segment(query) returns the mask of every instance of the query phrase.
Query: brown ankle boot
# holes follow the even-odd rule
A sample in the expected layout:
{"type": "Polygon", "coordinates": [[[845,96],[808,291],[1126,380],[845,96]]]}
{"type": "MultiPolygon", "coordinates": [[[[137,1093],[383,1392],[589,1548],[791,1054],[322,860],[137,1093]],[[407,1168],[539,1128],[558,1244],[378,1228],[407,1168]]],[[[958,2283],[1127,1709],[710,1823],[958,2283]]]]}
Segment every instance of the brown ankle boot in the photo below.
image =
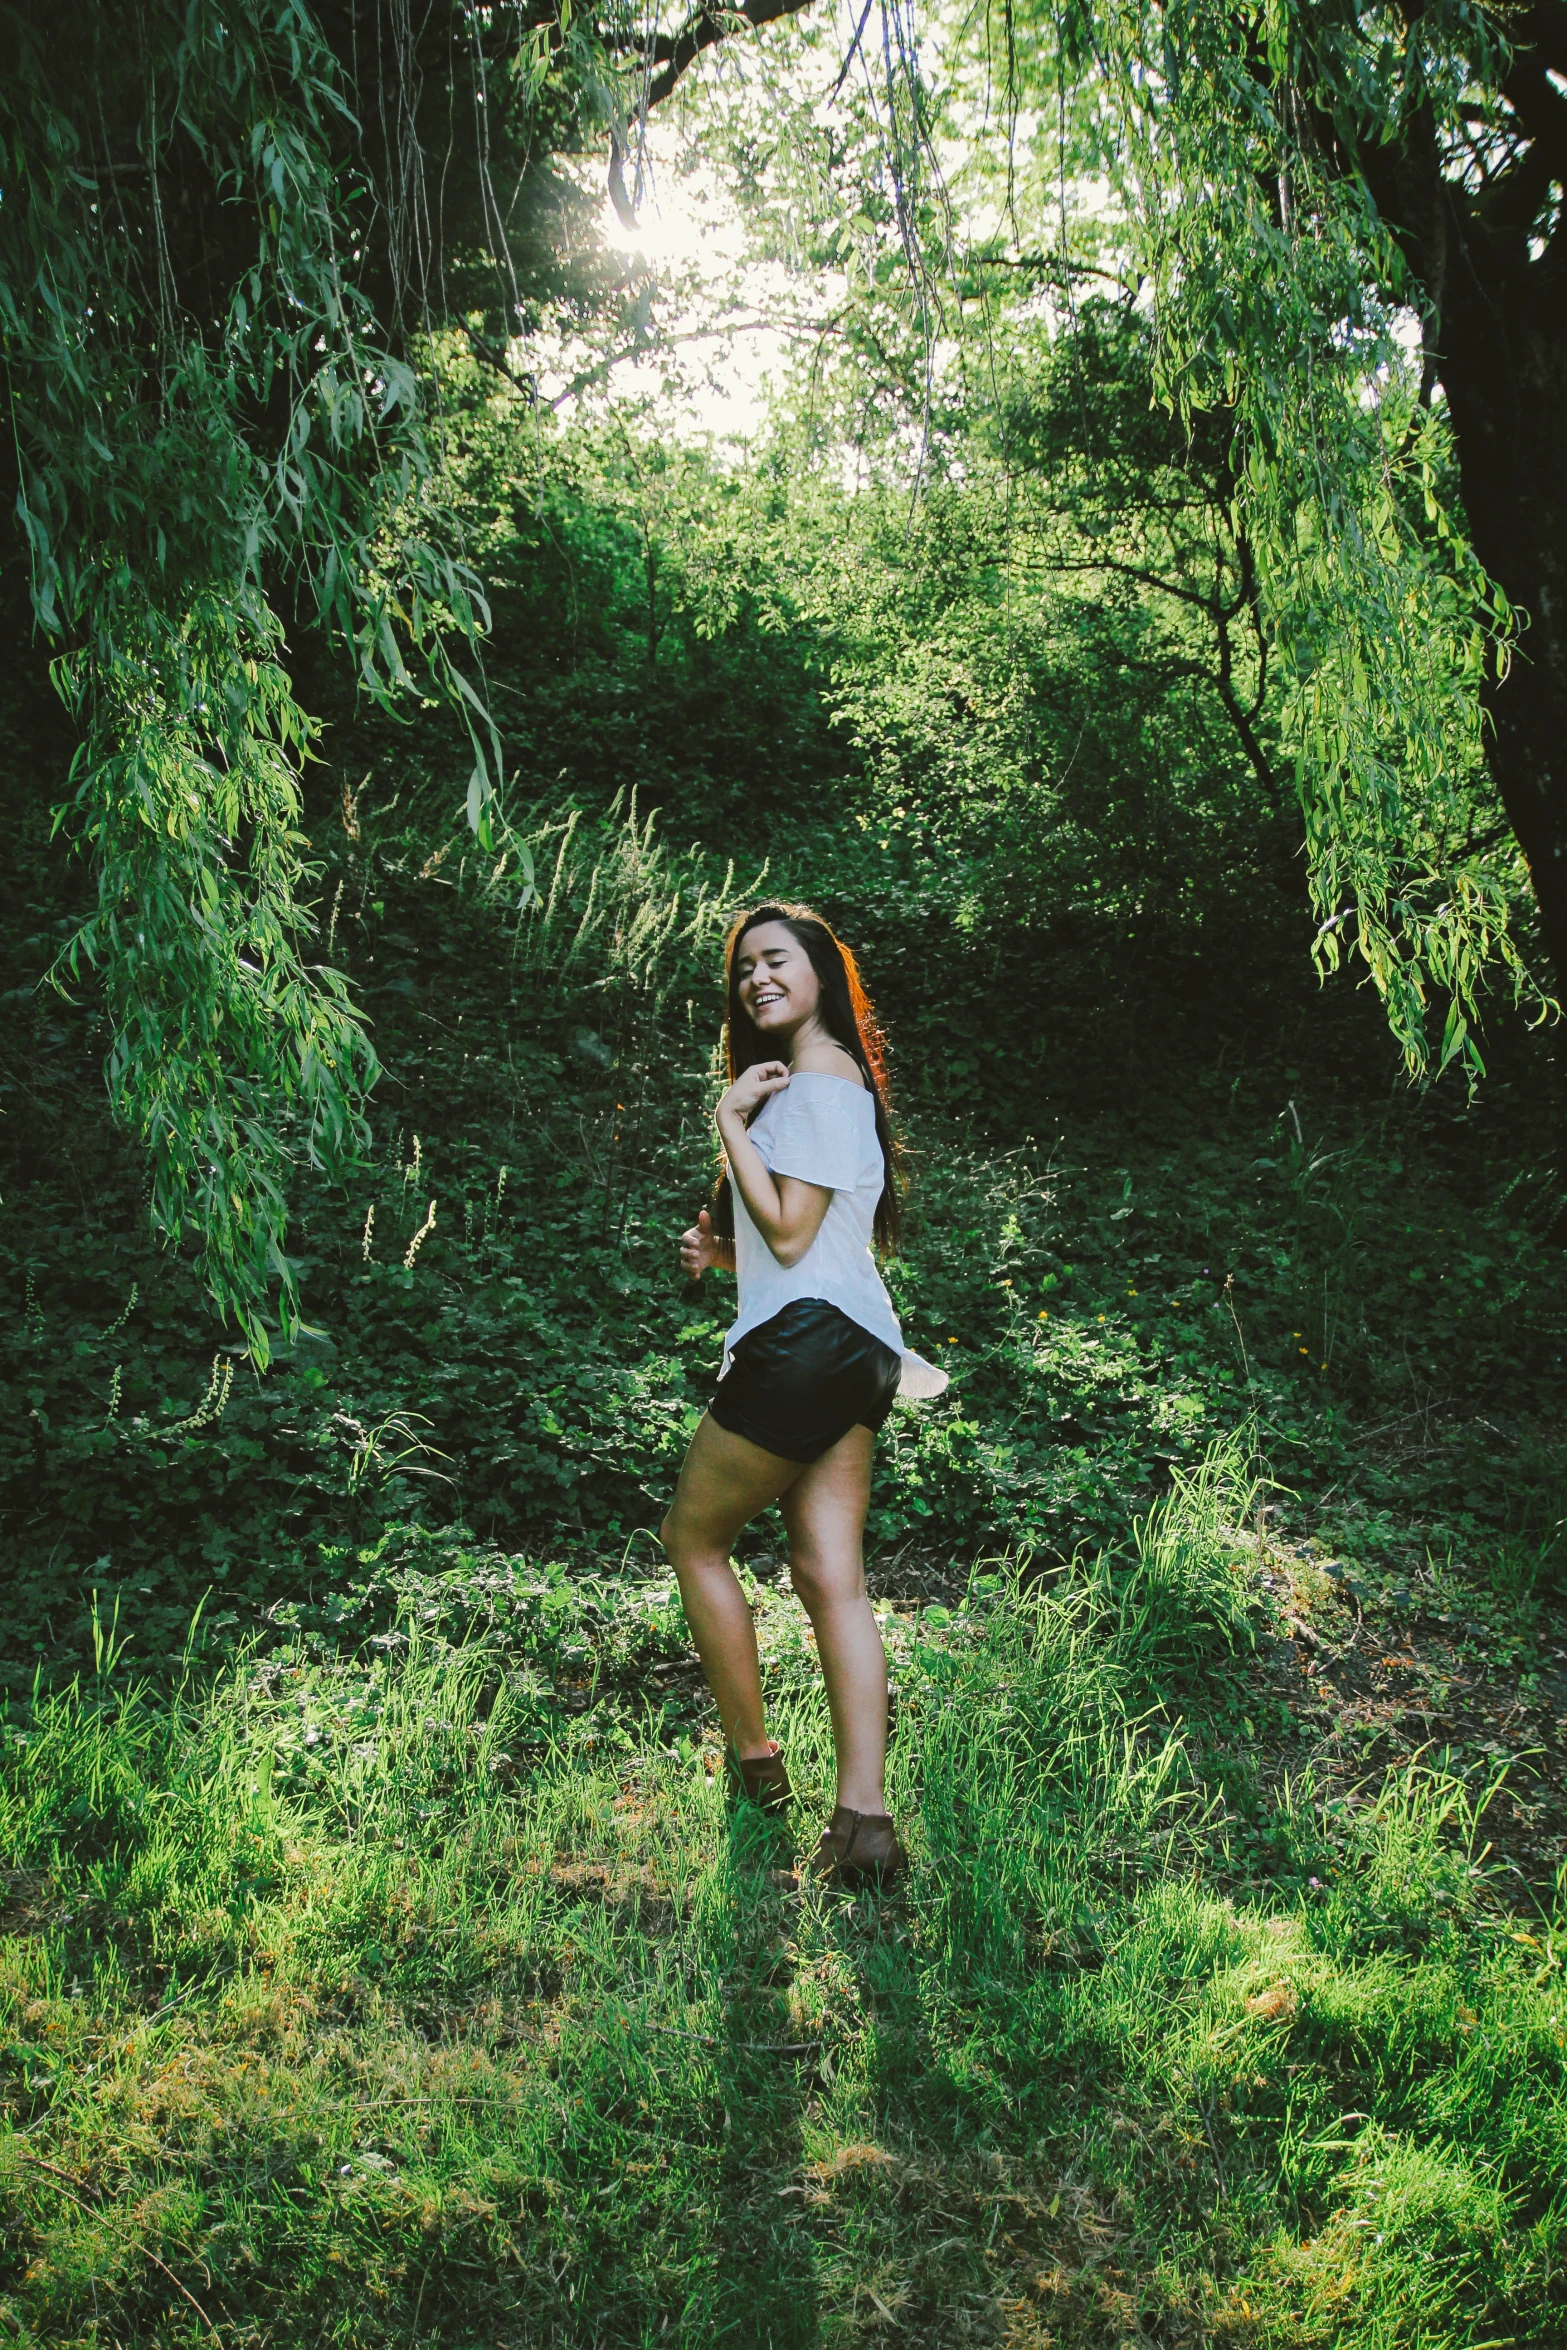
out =
{"type": "Polygon", "coordinates": [[[794,1797],[782,1751],[773,1743],[769,1754],[753,1757],[739,1757],[731,1747],[728,1756],[731,1778],[739,1793],[765,1813],[777,1813],[785,1810],[794,1797]]]}
{"type": "Polygon", "coordinates": [[[890,1886],[906,1867],[907,1857],[890,1816],[863,1814],[841,1805],[836,1808],[807,1863],[808,1871],[819,1879],[837,1882],[852,1888],[868,1883],[884,1888],[890,1886]]]}

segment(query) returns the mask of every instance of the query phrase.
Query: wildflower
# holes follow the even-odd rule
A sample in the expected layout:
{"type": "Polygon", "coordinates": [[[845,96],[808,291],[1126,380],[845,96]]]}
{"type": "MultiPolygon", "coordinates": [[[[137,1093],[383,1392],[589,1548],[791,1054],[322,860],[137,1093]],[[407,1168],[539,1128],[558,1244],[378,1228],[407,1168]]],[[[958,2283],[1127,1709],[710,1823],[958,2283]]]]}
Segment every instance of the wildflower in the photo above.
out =
{"type": "Polygon", "coordinates": [[[1102,1323],[1106,1318],[1103,1313],[1100,1313],[1095,1316],[1096,1322],[1102,1323]]]}
{"type": "Polygon", "coordinates": [[[1128,1288],[1126,1293],[1128,1297],[1134,1298],[1138,1296],[1139,1292],[1134,1288],[1128,1288]]]}
{"type": "Polygon", "coordinates": [[[405,1270],[412,1270],[421,1245],[436,1223],[436,1202],[432,1197],[425,1220],[411,1241],[403,1261],[405,1270]]]}
{"type": "Polygon", "coordinates": [[[1309,1356],[1309,1348],[1303,1345],[1297,1351],[1302,1355],[1309,1356]]]}
{"type": "Polygon", "coordinates": [[[1038,1314],[1037,1318],[1042,1321],[1049,1318],[1048,1309],[1041,1309],[1038,1314]]]}

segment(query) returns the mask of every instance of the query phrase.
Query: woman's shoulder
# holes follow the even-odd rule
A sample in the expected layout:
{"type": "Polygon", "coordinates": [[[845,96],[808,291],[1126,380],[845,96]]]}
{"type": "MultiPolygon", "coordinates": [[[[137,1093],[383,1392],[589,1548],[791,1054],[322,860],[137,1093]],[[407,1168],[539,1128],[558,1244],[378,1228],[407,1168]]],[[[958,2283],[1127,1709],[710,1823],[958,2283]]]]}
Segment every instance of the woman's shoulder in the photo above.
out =
{"type": "Polygon", "coordinates": [[[845,1081],[859,1089],[864,1090],[864,1078],[853,1058],[845,1049],[829,1040],[813,1041],[802,1048],[793,1066],[793,1076],[823,1076],[845,1081]]]}

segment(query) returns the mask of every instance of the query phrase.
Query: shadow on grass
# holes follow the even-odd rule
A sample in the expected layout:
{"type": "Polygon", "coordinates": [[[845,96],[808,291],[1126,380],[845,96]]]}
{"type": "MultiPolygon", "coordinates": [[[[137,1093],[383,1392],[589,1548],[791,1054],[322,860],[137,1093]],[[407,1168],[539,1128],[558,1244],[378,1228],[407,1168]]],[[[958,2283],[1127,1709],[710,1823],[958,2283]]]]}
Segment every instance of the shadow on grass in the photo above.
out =
{"type": "Polygon", "coordinates": [[[759,2350],[802,2350],[819,2342],[818,2247],[798,2182],[805,2156],[803,2113],[821,2052],[821,2039],[803,2028],[794,1990],[792,1849],[782,1828],[743,1806],[729,1823],[728,1889],[731,1935],[725,1980],[714,1986],[723,2008],[713,2059],[723,2134],[723,2156],[713,2216],[713,2293],[707,2342],[742,2342],[759,2350]]]}

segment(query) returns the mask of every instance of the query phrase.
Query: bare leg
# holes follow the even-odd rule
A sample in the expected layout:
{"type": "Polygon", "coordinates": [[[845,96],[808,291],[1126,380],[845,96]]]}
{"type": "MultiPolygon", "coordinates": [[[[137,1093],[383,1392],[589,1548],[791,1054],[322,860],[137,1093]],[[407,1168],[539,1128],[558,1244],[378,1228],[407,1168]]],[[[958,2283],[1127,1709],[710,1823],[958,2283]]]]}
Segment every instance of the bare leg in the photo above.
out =
{"type": "Polygon", "coordinates": [[[857,1426],[791,1484],[781,1504],[790,1544],[792,1583],[814,1627],[830,1706],[836,1752],[838,1804],[871,1816],[885,1812],[884,1780],[887,1722],[886,1651],[864,1585],[862,1549],[874,1438],[870,1430],[857,1426]]]}
{"type": "Polygon", "coordinates": [[[754,1622],[730,1560],[730,1546],[742,1527],[808,1471],[730,1432],[704,1414],[684,1463],[674,1500],[660,1530],[662,1543],[677,1573],[686,1616],[729,1743],[743,1759],[768,1753],[754,1622]]]}

